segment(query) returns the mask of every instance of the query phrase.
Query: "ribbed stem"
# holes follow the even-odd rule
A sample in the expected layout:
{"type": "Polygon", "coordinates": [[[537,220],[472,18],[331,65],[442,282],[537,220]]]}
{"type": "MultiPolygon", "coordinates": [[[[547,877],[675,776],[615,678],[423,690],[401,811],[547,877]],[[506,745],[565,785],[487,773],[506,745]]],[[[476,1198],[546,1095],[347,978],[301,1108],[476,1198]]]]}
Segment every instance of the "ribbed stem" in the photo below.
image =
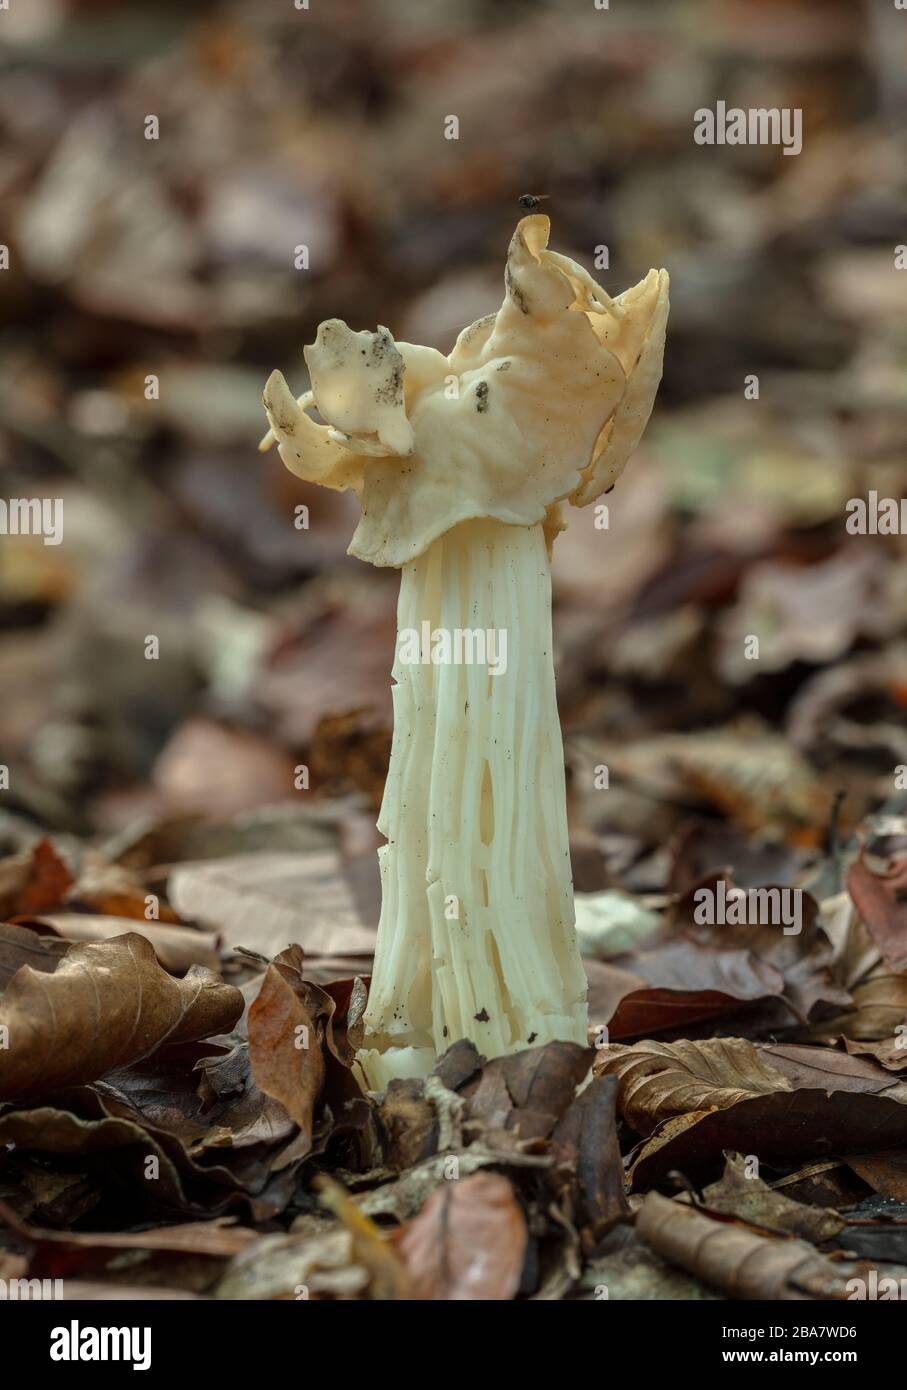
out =
{"type": "Polygon", "coordinates": [[[484,520],[462,523],[402,570],[398,615],[398,649],[394,667],[394,734],[388,779],[378,825],[388,842],[380,852],[383,898],[372,984],[365,1018],[367,1049],[358,1055],[371,1088],[382,1090],[393,1075],[423,1075],[450,1043],[467,1036],[488,1057],[555,1039],[586,1041],[586,979],[575,938],[562,746],[552,661],[550,572],[542,526],[522,527],[484,520]],[[506,668],[492,675],[486,660],[416,664],[406,661],[405,633],[422,633],[446,632],[456,654],[456,633],[467,634],[460,656],[483,656],[476,632],[495,634],[483,655],[500,661],[506,640],[506,668]]]}

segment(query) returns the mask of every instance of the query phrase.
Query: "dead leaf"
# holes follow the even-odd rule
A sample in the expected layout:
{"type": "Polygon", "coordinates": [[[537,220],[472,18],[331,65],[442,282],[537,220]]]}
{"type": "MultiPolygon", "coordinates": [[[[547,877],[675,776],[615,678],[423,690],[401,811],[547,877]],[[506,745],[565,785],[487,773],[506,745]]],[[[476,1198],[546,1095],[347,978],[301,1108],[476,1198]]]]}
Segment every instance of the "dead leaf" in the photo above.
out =
{"type": "Polygon", "coordinates": [[[511,1300],[518,1292],[528,1236],[525,1220],[509,1181],[499,1174],[479,1173],[442,1185],[430,1195],[417,1216],[400,1230],[395,1240],[411,1283],[411,1297],[420,1300],[464,1301],[511,1300]]]}
{"type": "Polygon", "coordinates": [[[301,1158],[311,1146],[315,1106],[324,1083],[325,1067],[322,1046],[327,1022],[333,1011],[333,1002],[320,987],[306,983],[302,976],[302,953],[298,946],[287,948],[269,965],[258,995],[249,1010],[249,1056],[255,1081],[263,1092],[281,1103],[300,1129],[300,1142],[293,1155],[301,1158]]]}
{"type": "Polygon", "coordinates": [[[755,1046],[745,1039],[723,1038],[671,1043],[644,1041],[630,1047],[614,1046],[601,1051],[595,1065],[596,1075],[616,1075],[620,1084],[620,1108],[625,1119],[639,1134],[649,1134],[662,1122],[673,1117],[728,1108],[755,1095],[794,1089],[786,1077],[762,1059],[755,1046]]]}
{"type": "Polygon", "coordinates": [[[461,1093],[467,1101],[465,1116],[467,1125],[493,1146],[504,1147],[550,1137],[559,1119],[573,1102],[577,1087],[587,1074],[592,1062],[592,1052],[573,1043],[556,1042],[493,1059],[485,1065],[478,1080],[465,1083],[461,1093]]]}
{"type": "Polygon", "coordinates": [[[778,1047],[757,1048],[746,1040],[725,1038],[672,1044],[652,1042],[603,1049],[595,1071],[612,1072],[620,1078],[620,1108],[626,1119],[647,1138],[634,1154],[630,1172],[635,1191],[661,1183],[673,1169],[695,1178],[714,1171],[724,1150],[756,1155],[763,1162],[782,1166],[794,1161],[896,1146],[907,1141],[907,1092],[884,1068],[822,1048],[778,1047]],[[810,1082],[808,1088],[797,1088],[797,1077],[810,1082]]]}
{"type": "Polygon", "coordinates": [[[727,1154],[722,1179],[707,1187],[702,1194],[702,1203],[711,1211],[733,1216],[747,1223],[778,1234],[793,1235],[817,1244],[833,1239],[844,1227],[844,1220],[835,1212],[819,1206],[808,1206],[792,1199],[772,1188],[753,1172],[744,1157],[738,1154],[727,1154]]]}
{"type": "Polygon", "coordinates": [[[378,1111],[378,1117],[382,1132],[385,1161],[394,1170],[403,1171],[430,1157],[437,1150],[438,1134],[438,1119],[436,1109],[425,1097],[423,1083],[414,1079],[394,1078],[390,1083],[378,1111]]]}
{"type": "Polygon", "coordinates": [[[907,1151],[892,1150],[874,1154],[849,1156],[847,1160],[848,1166],[875,1191],[886,1195],[902,1203],[907,1203],[907,1151]]]}
{"type": "Polygon", "coordinates": [[[390,755],[392,732],[386,719],[372,706],[323,715],[313,731],[309,761],[314,784],[330,793],[351,787],[365,795],[372,810],[377,813],[380,808],[390,755]]]}
{"type": "MultiPolygon", "coordinates": [[[[149,897],[147,888],[138,875],[124,865],[112,862],[104,855],[95,850],[87,849],[82,859],[76,881],[66,894],[65,903],[68,909],[98,915],[134,919],[143,925],[148,922],[149,897]]],[[[152,920],[177,925],[180,919],[165,902],[161,902],[159,896],[153,906],[157,916],[152,920]]]]}
{"type": "Polygon", "coordinates": [[[228,1031],[243,1009],[241,993],[201,967],[193,967],[184,979],[176,981],[159,966],[151,946],[144,938],[132,933],[107,942],[73,945],[52,976],[25,966],[11,980],[0,1003],[0,1021],[9,1045],[0,1050],[0,1097],[35,1095],[99,1078],[112,1070],[148,1056],[162,1045],[197,1039],[228,1031]]]}
{"type": "Polygon", "coordinates": [[[748,1002],[783,996],[785,981],[779,969],[750,949],[710,947],[683,939],[613,959],[609,964],[626,974],[625,992],[608,1023],[608,1035],[615,1040],[649,1035],[732,1013],[748,1002]]]}
{"type": "Polygon", "coordinates": [[[808,566],[768,561],[752,566],[745,575],[736,606],[725,613],[721,622],[720,672],[732,683],[750,682],[760,671],[782,671],[796,660],[824,665],[846,654],[859,636],[883,636],[891,606],[883,592],[887,572],[878,554],[869,547],[846,546],[828,560],[808,566]],[[758,663],[745,658],[745,638],[751,633],[760,639],[758,663]]]}
{"type": "Polygon", "coordinates": [[[572,1224],[578,1229],[587,1251],[594,1250],[613,1227],[628,1217],[629,1209],[624,1192],[623,1169],[618,1141],[615,1107],[618,1086],[614,1077],[595,1077],[573,1101],[559,1122],[553,1134],[553,1146],[560,1166],[568,1168],[571,1177],[566,1186],[570,1196],[572,1224]]]}
{"type": "Polygon", "coordinates": [[[48,931],[68,942],[93,942],[110,940],[129,933],[141,936],[151,945],[160,964],[171,974],[184,975],[194,964],[215,972],[218,967],[217,937],[212,933],[156,922],[139,922],[130,918],[82,913],[57,913],[19,918],[19,923],[39,932],[48,931]]]}
{"type": "Polygon", "coordinates": [[[364,920],[354,885],[345,872],[341,857],[332,850],[302,855],[295,853],[256,853],[177,867],[169,881],[169,899],[182,918],[197,921],[220,933],[227,946],[247,946],[266,956],[274,956],[290,942],[316,954],[372,954],[377,934],[377,914],[373,920],[364,920]]]}
{"type": "MultiPolygon", "coordinates": [[[[845,1040],[846,1050],[852,1055],[868,1055],[873,1057],[888,1070],[895,1072],[907,1070],[907,1033],[901,1028],[894,1036],[878,1042],[845,1040]]],[[[905,990],[905,1004],[907,1004],[907,990],[905,990]]]]}
{"type": "Polygon", "coordinates": [[[21,966],[27,965],[43,973],[52,974],[68,948],[67,944],[53,938],[43,937],[23,926],[0,923],[0,995],[21,966]]]}
{"type": "MultiPolygon", "coordinates": [[[[671,916],[675,929],[707,951],[748,950],[764,965],[774,967],[784,979],[784,997],[795,1015],[802,1021],[808,1020],[818,1006],[845,1008],[852,1003],[847,990],[833,980],[831,971],[832,953],[824,932],[819,929],[819,906],[808,892],[803,892],[799,900],[799,931],[785,933],[780,926],[764,920],[738,924],[709,924],[696,921],[697,893],[704,891],[714,895],[723,881],[727,894],[737,887],[722,873],[710,875],[689,889],[673,908],[671,916]]],[[[775,885],[763,885],[764,891],[771,892],[775,885]]]]}
{"type": "Polygon", "coordinates": [[[268,804],[292,799],[294,795],[295,760],[264,737],[244,730],[231,729],[207,719],[191,718],[178,728],[162,751],[155,765],[153,779],[167,812],[178,815],[200,813],[211,819],[228,820],[233,816],[268,804]]]}
{"type": "Polygon", "coordinates": [[[71,872],[47,838],[41,838],[27,853],[0,861],[0,917],[6,919],[24,914],[39,913],[58,905],[74,881],[71,872]]]}
{"type": "Polygon", "coordinates": [[[350,1197],[342,1185],[322,1174],[315,1180],[322,1202],[338,1219],[351,1236],[353,1256],[358,1264],[367,1270],[370,1278],[369,1297],[380,1300],[408,1298],[412,1297],[407,1271],[396,1246],[350,1197]]]}
{"type": "Polygon", "coordinates": [[[907,857],[897,860],[885,876],[875,874],[867,866],[862,855],[849,867],[847,882],[848,890],[860,915],[890,971],[899,972],[907,971],[907,857]]]}
{"type": "Polygon", "coordinates": [[[823,1089],[836,1092],[849,1091],[865,1094],[877,1094],[885,1092],[900,1099],[907,1099],[907,1088],[895,1086],[897,1078],[887,1075],[882,1067],[866,1058],[860,1058],[828,1048],[794,1044],[766,1044],[759,1047],[760,1056],[785,1075],[797,1089],[823,1089]]]}
{"type": "Polygon", "coordinates": [[[637,1233],[661,1256],[725,1292],[731,1298],[761,1300],[847,1299],[847,1270],[825,1258],[802,1240],[769,1238],[738,1225],[721,1223],[683,1204],[650,1191],[644,1199],[636,1220],[637,1233]]]}

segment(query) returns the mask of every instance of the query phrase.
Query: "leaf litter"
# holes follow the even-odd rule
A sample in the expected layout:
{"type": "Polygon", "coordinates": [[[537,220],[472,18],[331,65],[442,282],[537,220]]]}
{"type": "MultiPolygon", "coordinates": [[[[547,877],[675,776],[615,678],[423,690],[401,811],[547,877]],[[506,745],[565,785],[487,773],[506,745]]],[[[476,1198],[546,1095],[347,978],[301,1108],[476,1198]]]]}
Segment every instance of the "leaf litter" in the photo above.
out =
{"type": "MultiPolygon", "coordinates": [[[[5,546],[0,557],[0,1273],[67,1279],[72,1297],[419,1299],[839,1298],[870,1263],[898,1276],[907,1259],[907,659],[903,536],[848,536],[846,502],[904,494],[903,317],[886,268],[907,215],[897,134],[870,113],[857,130],[817,126],[800,160],[764,163],[729,147],[722,173],[675,138],[689,117],[688,89],[666,79],[677,5],[638,20],[616,17],[613,50],[545,6],[510,7],[477,48],[469,20],[388,18],[381,46],[363,42],[347,7],[321,7],[299,49],[295,19],[219,12],[215,25],[140,2],[142,34],[114,6],[55,4],[18,49],[1,113],[13,254],[0,386],[8,494],[64,496],[66,547],[5,546]],[[517,194],[554,170],[548,190],[581,259],[602,240],[600,188],[607,188],[615,286],[643,265],[677,262],[666,378],[645,446],[613,496],[603,535],[579,512],[554,554],[559,709],[564,723],[576,903],[590,987],[589,1049],[554,1044],[487,1061],[461,1042],[423,1080],[361,1092],[350,1062],[358,1042],[381,894],[374,849],[387,758],[395,585],[345,559],[351,513],[340,495],[322,496],[251,451],[262,381],[325,317],[398,325],[407,337],[444,346],[488,301],[517,194]],[[695,893],[802,890],[802,926],[794,935],[764,924],[697,921],[695,893]],[[436,159],[438,63],[459,83],[464,137],[436,159]],[[149,109],[176,135],[136,163],[134,120],[149,109]],[[92,11],[109,10],[112,77],[98,78],[92,11]],[[286,247],[306,240],[321,268],[302,293],[286,247]],[[485,131],[522,132],[510,155],[489,167],[485,131]],[[136,632],[160,633],[167,660],[149,663],[136,632]],[[739,382],[759,364],[763,396],[745,403],[739,382]],[[755,634],[762,660],[746,662],[741,638],[755,634]],[[156,375],[167,389],[151,404],[144,383],[156,375]]],[[[853,90],[889,90],[897,46],[868,42],[858,6],[769,6],[747,30],[793,104],[822,89],[827,110],[848,110],[853,90]],[[792,69],[778,40],[777,11],[790,11],[808,58],[792,69]]],[[[718,6],[704,63],[735,67],[740,39],[718,6]]]]}

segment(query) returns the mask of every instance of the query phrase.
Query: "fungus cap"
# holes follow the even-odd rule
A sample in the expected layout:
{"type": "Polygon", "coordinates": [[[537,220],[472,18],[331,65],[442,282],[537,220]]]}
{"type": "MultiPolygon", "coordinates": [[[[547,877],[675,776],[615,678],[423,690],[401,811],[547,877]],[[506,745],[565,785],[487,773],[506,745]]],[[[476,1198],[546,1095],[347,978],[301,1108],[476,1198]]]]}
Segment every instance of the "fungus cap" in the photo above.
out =
{"type": "Polygon", "coordinates": [[[285,465],[301,478],[333,488],[356,490],[363,512],[348,551],[376,565],[400,567],[422,554],[436,539],[461,522],[482,517],[522,526],[552,521],[563,498],[585,506],[613,485],[643,434],[661,377],[668,301],[668,273],[654,270],[614,301],[579,264],[547,248],[549,219],[535,214],[520,220],[509,247],[502,308],[461,332],[448,358],[434,349],[395,342],[386,328],[356,333],[338,319],[321,324],[315,343],[304,350],[313,391],[295,401],[281,373],[273,373],[263,394],[269,423],[285,465]],[[314,404],[326,424],[316,423],[305,411],[314,404]]]}

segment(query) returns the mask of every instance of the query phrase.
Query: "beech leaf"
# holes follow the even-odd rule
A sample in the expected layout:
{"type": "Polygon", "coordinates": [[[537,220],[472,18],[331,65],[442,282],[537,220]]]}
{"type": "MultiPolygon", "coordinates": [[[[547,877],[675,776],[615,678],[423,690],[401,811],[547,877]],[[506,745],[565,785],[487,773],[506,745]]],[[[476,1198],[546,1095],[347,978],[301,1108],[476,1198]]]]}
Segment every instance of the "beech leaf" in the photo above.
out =
{"type": "Polygon", "coordinates": [[[311,1147],[314,1109],[325,1079],[325,1063],[321,1044],[326,1025],[334,1010],[334,1002],[326,992],[302,979],[302,952],[297,945],[280,953],[268,967],[258,995],[249,1010],[249,1057],[255,1082],[265,1094],[280,1102],[300,1129],[300,1143],[294,1150],[294,1157],[301,1157],[311,1147]]]}
{"type": "Polygon", "coordinates": [[[242,994],[203,967],[193,967],[182,980],[175,980],[160,967],[150,942],[133,932],[110,941],[73,945],[52,975],[25,965],[15,973],[0,1002],[0,1036],[8,1044],[0,1049],[0,1099],[21,1098],[95,1080],[114,1070],[147,1057],[162,1045],[197,1040],[230,1030],[243,1010],[242,994]]]}
{"type": "Polygon", "coordinates": [[[896,972],[907,970],[907,862],[907,857],[899,859],[887,876],[878,875],[869,870],[861,856],[850,866],[847,880],[848,890],[861,917],[889,968],[896,972]]]}
{"type": "Polygon", "coordinates": [[[397,1238],[398,1250],[406,1266],[411,1284],[410,1298],[424,1300],[463,1301],[513,1299],[519,1287],[528,1236],[525,1220],[509,1181],[501,1175],[479,1172],[455,1182],[445,1182],[427,1198],[418,1215],[403,1227],[397,1238]]]}
{"type": "Polygon", "coordinates": [[[755,1300],[846,1300],[848,1271],[819,1254],[810,1244],[798,1239],[772,1239],[739,1225],[720,1222],[686,1205],[651,1192],[644,1199],[636,1221],[637,1232],[659,1255],[722,1290],[733,1298],[755,1300]]]}

